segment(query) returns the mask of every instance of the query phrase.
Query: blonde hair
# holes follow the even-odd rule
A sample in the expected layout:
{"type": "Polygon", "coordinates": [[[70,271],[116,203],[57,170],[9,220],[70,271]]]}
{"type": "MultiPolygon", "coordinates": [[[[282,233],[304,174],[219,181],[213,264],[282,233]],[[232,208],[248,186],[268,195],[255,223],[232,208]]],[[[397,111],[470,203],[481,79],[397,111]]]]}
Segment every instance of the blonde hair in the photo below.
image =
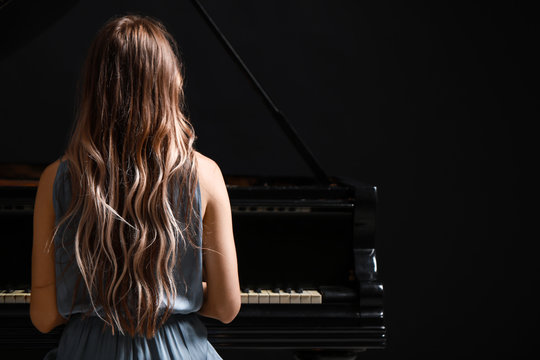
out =
{"type": "Polygon", "coordinates": [[[74,257],[92,303],[92,312],[100,305],[104,314],[103,321],[114,330],[116,325],[120,333],[139,334],[151,338],[170,315],[177,292],[173,271],[180,261],[178,242],[180,238],[185,250],[187,241],[194,246],[195,237],[201,229],[197,228],[200,218],[194,199],[197,185],[197,165],[193,145],[196,137],[192,126],[184,113],[183,72],[176,42],[159,21],[146,16],[128,15],[109,20],[98,33],[90,47],[82,73],[75,127],[66,151],[72,187],[72,200],[68,210],[55,229],[55,236],[62,223],[75,214],[80,214],[80,219],[74,240],[74,257]],[[178,218],[178,210],[182,204],[185,208],[183,221],[178,218]],[[167,305],[163,313],[159,306],[164,300],[167,305]]]}

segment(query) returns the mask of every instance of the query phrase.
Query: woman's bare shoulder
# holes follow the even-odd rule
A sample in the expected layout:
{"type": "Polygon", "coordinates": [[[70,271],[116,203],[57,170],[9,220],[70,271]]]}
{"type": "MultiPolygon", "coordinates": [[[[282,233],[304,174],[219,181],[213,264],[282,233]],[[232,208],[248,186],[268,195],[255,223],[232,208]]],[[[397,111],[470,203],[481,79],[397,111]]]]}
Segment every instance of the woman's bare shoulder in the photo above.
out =
{"type": "Polygon", "coordinates": [[[51,194],[51,196],[47,196],[46,199],[50,198],[52,201],[52,194],[54,185],[54,182],[56,178],[59,166],[66,158],[64,155],[59,158],[53,162],[45,166],[40,175],[39,185],[42,189],[42,191],[46,191],[47,194],[51,194]]]}
{"type": "Polygon", "coordinates": [[[54,182],[59,165],[63,160],[63,158],[62,157],[46,166],[43,170],[41,174],[40,179],[50,185],[54,182]]]}
{"type": "Polygon", "coordinates": [[[217,165],[214,160],[204,155],[198,151],[195,150],[194,152],[198,162],[198,164],[201,170],[206,170],[212,167],[217,165]]]}
{"type": "Polygon", "coordinates": [[[228,195],[223,175],[219,166],[215,161],[195,150],[195,155],[197,159],[198,173],[199,182],[203,207],[203,217],[206,212],[206,208],[209,203],[213,204],[228,203],[228,195]]]}
{"type": "Polygon", "coordinates": [[[220,183],[224,180],[220,169],[217,163],[213,160],[197,151],[195,151],[195,155],[197,159],[197,162],[199,174],[199,180],[201,184],[207,186],[205,187],[211,188],[218,183],[220,183]]]}

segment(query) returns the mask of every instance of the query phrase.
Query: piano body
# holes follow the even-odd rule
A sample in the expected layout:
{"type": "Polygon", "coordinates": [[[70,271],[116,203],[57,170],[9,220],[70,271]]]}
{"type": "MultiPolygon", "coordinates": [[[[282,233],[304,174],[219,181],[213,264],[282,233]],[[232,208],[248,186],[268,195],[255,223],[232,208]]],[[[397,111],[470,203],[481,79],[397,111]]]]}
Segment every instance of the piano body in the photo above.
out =
{"type": "MultiPolygon", "coordinates": [[[[245,175],[225,175],[232,211],[242,297],[242,308],[236,319],[227,326],[216,320],[201,317],[208,329],[208,338],[216,349],[288,349],[296,352],[298,358],[352,358],[361,351],[386,348],[386,330],[384,321],[383,286],[377,271],[375,232],[377,192],[375,187],[348,178],[327,176],[295,131],[256,80],[198,0],[192,0],[195,6],[246,74],[265,101],[277,122],[313,171],[316,177],[265,177],[245,175]]],[[[32,325],[29,316],[33,206],[39,177],[45,164],[0,164],[0,224],[2,231],[0,247],[0,354],[6,349],[47,349],[57,346],[63,325],[47,334],[41,334],[32,325]]]]}

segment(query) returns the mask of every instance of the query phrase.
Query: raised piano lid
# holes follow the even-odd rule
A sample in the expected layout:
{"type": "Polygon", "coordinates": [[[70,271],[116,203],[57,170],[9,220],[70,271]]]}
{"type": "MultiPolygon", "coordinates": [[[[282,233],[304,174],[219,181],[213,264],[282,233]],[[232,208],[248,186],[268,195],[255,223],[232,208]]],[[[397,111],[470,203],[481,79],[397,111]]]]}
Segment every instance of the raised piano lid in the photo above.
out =
{"type": "Polygon", "coordinates": [[[266,91],[252,73],[228,40],[208,13],[202,4],[197,0],[191,0],[203,18],[222,44],[250,81],[255,90],[262,98],[265,104],[270,111],[273,117],[292,144],[312,171],[320,184],[327,184],[331,183],[330,179],[310,150],[300,137],[294,128],[285,116],[283,112],[279,110],[266,91]]]}

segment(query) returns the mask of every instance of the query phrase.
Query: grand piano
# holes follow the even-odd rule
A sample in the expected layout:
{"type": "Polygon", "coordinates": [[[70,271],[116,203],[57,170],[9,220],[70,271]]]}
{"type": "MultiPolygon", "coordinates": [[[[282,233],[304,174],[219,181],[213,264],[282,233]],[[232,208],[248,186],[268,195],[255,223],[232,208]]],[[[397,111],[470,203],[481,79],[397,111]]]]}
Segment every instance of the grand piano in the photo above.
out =
{"type": "MultiPolygon", "coordinates": [[[[232,210],[242,296],[242,308],[236,319],[226,326],[217,320],[201,317],[208,329],[208,338],[216,349],[292,350],[299,359],[354,359],[359,352],[386,348],[386,329],[384,320],[383,283],[379,278],[376,259],[375,222],[377,199],[377,187],[347,178],[327,175],[286,118],[252,74],[203,6],[198,0],[192,0],[193,4],[249,79],[255,90],[263,99],[276,121],[313,172],[313,177],[267,177],[225,174],[232,210]]],[[[1,163],[0,168],[0,225],[2,230],[0,244],[0,354],[19,349],[50,349],[57,345],[63,326],[58,327],[48,334],[41,334],[32,325],[29,317],[33,206],[39,177],[46,164],[15,164],[1,163]]]]}

